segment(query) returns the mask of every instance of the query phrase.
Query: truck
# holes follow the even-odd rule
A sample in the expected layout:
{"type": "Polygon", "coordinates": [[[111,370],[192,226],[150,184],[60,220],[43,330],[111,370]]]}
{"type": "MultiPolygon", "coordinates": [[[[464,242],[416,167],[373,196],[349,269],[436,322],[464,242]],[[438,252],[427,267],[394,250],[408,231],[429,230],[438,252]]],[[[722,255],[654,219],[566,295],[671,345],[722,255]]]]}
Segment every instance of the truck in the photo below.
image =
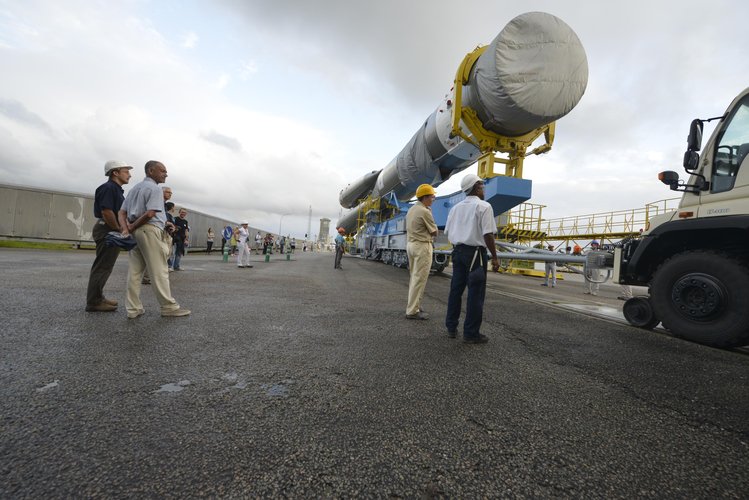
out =
{"type": "Polygon", "coordinates": [[[615,284],[648,286],[648,295],[629,299],[623,306],[623,313],[629,323],[640,328],[654,329],[659,323],[675,336],[709,346],[726,348],[749,345],[749,159],[749,87],[734,99],[723,115],[712,118],[692,120],[682,165],[689,176],[684,182],[676,171],[663,171],[657,177],[672,190],[684,192],[677,209],[652,218],[644,229],[641,237],[627,241],[607,255],[599,255],[600,267],[613,267],[612,280],[615,284]],[[713,121],[717,123],[706,145],[702,147],[704,124],[713,121]]]}

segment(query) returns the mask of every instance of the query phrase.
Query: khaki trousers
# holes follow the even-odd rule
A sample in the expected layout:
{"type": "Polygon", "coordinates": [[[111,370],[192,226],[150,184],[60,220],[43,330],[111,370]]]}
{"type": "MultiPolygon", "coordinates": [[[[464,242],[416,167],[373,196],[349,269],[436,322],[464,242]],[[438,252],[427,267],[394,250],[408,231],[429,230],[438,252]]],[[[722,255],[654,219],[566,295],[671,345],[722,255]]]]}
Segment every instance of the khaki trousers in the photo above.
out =
{"type": "Polygon", "coordinates": [[[407,242],[407,253],[409,262],[410,276],[408,298],[408,302],[406,314],[413,315],[418,313],[420,309],[420,305],[432,265],[433,247],[431,243],[423,242],[407,242]]]}
{"type": "Polygon", "coordinates": [[[171,295],[167,262],[171,244],[171,235],[151,224],[145,224],[135,230],[133,234],[137,242],[137,246],[129,252],[129,267],[127,297],[127,313],[135,313],[144,308],[140,298],[141,283],[144,271],[148,270],[152,282],[151,286],[161,307],[161,312],[179,309],[179,305],[171,295]]]}

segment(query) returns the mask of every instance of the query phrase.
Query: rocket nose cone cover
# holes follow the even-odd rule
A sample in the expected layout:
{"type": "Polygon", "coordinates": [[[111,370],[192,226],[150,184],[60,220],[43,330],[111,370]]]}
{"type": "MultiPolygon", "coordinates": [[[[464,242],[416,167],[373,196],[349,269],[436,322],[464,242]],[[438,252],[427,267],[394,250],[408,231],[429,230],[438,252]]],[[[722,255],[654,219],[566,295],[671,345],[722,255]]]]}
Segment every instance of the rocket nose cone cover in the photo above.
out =
{"type": "Polygon", "coordinates": [[[584,94],[588,77],[588,66],[585,51],[575,32],[562,20],[550,14],[541,12],[529,12],[512,19],[493,41],[476,64],[475,70],[476,82],[479,86],[484,109],[495,131],[511,135],[524,133],[562,117],[572,110],[584,94]]]}
{"type": "Polygon", "coordinates": [[[339,203],[345,208],[352,208],[356,206],[362,198],[364,198],[371,192],[374,187],[381,169],[364,175],[363,177],[343,188],[339,194],[339,203]]]}

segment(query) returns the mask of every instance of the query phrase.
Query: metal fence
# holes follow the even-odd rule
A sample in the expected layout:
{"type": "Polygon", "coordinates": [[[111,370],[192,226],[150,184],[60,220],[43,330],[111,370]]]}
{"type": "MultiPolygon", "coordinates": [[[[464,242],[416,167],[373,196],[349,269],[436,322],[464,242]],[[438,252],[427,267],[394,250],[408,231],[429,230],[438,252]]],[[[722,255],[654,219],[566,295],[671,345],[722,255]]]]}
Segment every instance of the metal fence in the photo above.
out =
{"type": "MultiPolygon", "coordinates": [[[[73,244],[92,244],[92,230],[96,219],[93,214],[94,197],[87,195],[29,187],[0,184],[0,238],[7,239],[44,240],[58,242],[69,242],[73,244]]],[[[207,240],[207,231],[210,226],[215,233],[214,246],[220,250],[222,229],[227,225],[235,227],[239,223],[191,210],[188,206],[177,205],[188,210],[188,219],[190,226],[190,247],[196,249],[205,249],[207,240]]],[[[268,232],[250,226],[251,239],[259,231],[264,237],[268,232]]]]}

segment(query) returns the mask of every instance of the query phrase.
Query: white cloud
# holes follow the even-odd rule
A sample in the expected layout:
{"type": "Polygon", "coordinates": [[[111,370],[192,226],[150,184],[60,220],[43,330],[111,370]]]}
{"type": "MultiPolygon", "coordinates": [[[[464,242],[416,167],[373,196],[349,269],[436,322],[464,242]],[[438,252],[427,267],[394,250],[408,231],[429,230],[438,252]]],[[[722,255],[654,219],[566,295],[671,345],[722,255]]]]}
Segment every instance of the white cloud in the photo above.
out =
{"type": "Polygon", "coordinates": [[[241,80],[246,81],[258,72],[258,64],[254,61],[247,61],[242,64],[239,72],[241,80]]]}
{"type": "MultiPolygon", "coordinates": [[[[749,43],[749,34],[741,24],[749,12],[747,3],[717,0],[709,10],[696,0],[613,4],[589,0],[573,4],[531,0],[513,12],[504,4],[486,0],[466,0],[459,5],[469,21],[455,24],[455,2],[436,0],[426,10],[421,3],[384,0],[377,2],[225,0],[219,5],[135,2],[92,4],[83,0],[64,2],[33,0],[0,4],[0,180],[90,193],[101,180],[101,164],[116,157],[141,165],[151,158],[166,162],[176,199],[195,209],[237,219],[250,216],[254,224],[274,230],[280,214],[289,212],[283,227],[306,232],[308,206],[313,205],[313,232],[320,216],[337,219],[339,189],[365,173],[385,166],[401,149],[450,87],[459,61],[478,44],[487,44],[513,16],[528,10],[546,10],[564,19],[577,33],[589,53],[590,83],[579,106],[558,122],[555,145],[549,154],[525,160],[526,177],[534,180],[534,202],[546,204],[548,216],[621,209],[672,196],[654,177],[659,170],[679,170],[686,132],[691,118],[720,115],[736,93],[748,85],[743,50],[749,43]]],[[[438,190],[456,189],[460,175],[438,190]]]]}
{"type": "Polygon", "coordinates": [[[220,75],[215,84],[215,87],[220,90],[225,88],[229,83],[231,79],[230,75],[225,73],[220,75]]]}
{"type": "Polygon", "coordinates": [[[183,36],[182,43],[182,47],[190,49],[194,48],[197,44],[199,38],[197,34],[193,32],[188,32],[183,36]]]}

